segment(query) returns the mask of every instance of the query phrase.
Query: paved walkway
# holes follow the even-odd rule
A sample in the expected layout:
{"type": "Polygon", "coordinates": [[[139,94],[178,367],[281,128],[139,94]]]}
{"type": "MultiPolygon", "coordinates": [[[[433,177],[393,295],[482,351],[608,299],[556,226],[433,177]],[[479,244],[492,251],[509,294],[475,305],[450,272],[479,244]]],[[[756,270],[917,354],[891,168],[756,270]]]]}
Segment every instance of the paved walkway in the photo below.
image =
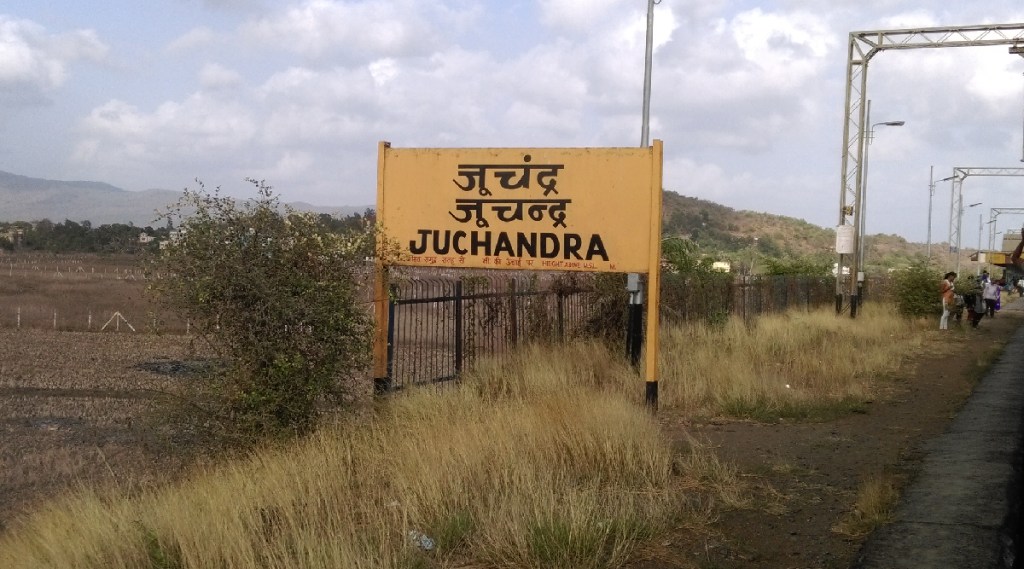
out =
{"type": "MultiPolygon", "coordinates": [[[[862,569],[972,569],[1014,567],[1020,531],[1019,523],[1022,475],[1022,441],[1024,433],[1024,330],[1023,325],[1013,336],[994,365],[978,385],[947,431],[925,446],[926,457],[918,476],[905,492],[893,523],[877,530],[862,549],[855,567],[862,569]]],[[[1024,311],[1024,301],[1017,299],[1002,310],[1024,311]]]]}

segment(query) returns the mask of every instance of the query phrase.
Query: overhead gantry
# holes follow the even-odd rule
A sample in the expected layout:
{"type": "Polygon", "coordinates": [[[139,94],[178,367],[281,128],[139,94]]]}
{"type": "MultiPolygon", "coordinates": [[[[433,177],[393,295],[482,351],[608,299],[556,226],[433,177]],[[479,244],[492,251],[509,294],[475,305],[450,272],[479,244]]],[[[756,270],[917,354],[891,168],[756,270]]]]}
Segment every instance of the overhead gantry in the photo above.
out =
{"type": "Polygon", "coordinates": [[[881,51],[936,48],[1008,45],[1010,54],[1024,55],[1024,23],[850,32],[846,85],[840,196],[836,246],[837,259],[836,284],[836,311],[840,312],[849,305],[851,317],[855,317],[859,300],[857,281],[863,277],[857,254],[860,246],[863,191],[861,163],[865,153],[865,121],[867,97],[867,75],[869,60],[881,51]]]}

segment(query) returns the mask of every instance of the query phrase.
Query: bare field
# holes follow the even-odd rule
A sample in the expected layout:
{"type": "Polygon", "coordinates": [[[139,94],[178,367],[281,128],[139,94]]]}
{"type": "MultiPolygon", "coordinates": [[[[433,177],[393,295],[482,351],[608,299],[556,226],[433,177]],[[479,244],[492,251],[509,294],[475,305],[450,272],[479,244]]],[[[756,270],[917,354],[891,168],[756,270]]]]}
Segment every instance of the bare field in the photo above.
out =
{"type": "Polygon", "coordinates": [[[176,473],[184,467],[184,458],[177,455],[152,414],[162,394],[178,392],[191,378],[196,361],[187,336],[170,335],[19,330],[0,329],[0,416],[0,529],[27,507],[80,484],[112,484],[122,488],[134,488],[176,473]]]}
{"type": "Polygon", "coordinates": [[[143,271],[138,257],[128,256],[31,254],[8,254],[0,256],[0,328],[88,331],[143,331],[184,332],[185,324],[162,312],[146,293],[147,278],[143,271]]]}

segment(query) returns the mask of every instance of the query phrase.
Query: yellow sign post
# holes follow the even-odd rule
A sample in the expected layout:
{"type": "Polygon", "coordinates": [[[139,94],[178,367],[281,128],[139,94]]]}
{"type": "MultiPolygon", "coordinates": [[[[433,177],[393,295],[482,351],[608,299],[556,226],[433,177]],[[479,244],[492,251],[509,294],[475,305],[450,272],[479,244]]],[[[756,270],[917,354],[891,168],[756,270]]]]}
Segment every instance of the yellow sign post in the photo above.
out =
{"type": "MultiPolygon", "coordinates": [[[[648,402],[656,404],[657,326],[658,271],[660,266],[662,153],[661,140],[646,148],[392,148],[386,141],[379,144],[377,214],[387,239],[398,246],[397,258],[391,264],[422,267],[648,273],[648,298],[647,355],[648,402]]],[[[377,296],[377,378],[387,374],[380,357],[386,351],[386,328],[386,267],[380,266],[377,296]]]]}

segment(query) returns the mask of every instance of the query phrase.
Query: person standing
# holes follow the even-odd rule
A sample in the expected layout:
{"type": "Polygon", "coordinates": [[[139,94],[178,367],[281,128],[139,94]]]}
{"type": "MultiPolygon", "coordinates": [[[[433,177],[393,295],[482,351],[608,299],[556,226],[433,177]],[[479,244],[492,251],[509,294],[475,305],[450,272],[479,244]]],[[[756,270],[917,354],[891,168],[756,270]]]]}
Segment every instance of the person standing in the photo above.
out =
{"type": "Polygon", "coordinates": [[[947,272],[944,276],[940,284],[940,291],[942,306],[942,315],[940,319],[940,330],[944,330],[948,329],[948,323],[950,312],[953,308],[954,300],[954,281],[956,277],[956,272],[947,272]]]}
{"type": "Polygon", "coordinates": [[[977,328],[980,321],[986,313],[986,306],[983,297],[983,286],[974,275],[969,275],[956,289],[956,294],[962,301],[966,308],[969,322],[972,328],[977,328]]]}
{"type": "Polygon", "coordinates": [[[995,314],[997,304],[1000,298],[1001,290],[1002,289],[1001,284],[997,281],[991,279],[984,283],[982,294],[984,300],[986,312],[989,318],[993,318],[995,314]]]}

